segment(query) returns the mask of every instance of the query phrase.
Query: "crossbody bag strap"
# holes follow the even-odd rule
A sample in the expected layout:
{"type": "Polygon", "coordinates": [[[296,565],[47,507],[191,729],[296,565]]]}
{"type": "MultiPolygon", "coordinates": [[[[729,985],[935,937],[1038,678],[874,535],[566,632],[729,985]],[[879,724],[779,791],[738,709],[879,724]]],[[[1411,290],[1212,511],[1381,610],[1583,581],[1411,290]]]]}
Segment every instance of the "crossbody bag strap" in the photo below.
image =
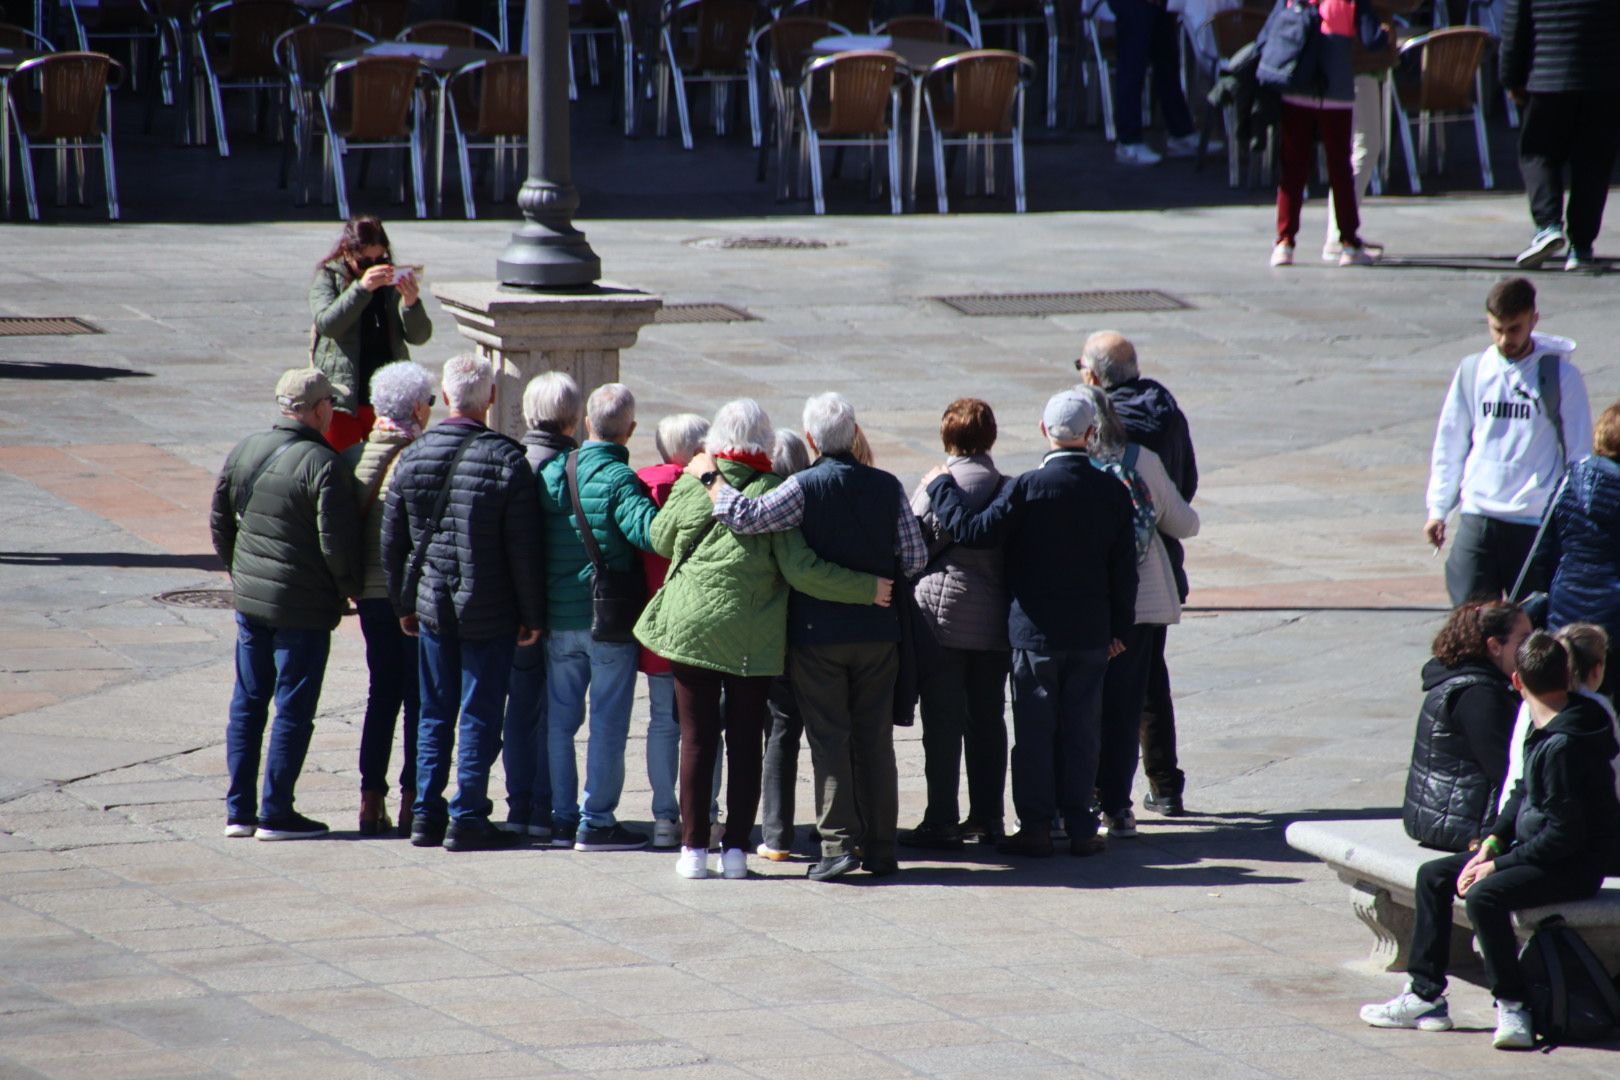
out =
{"type": "Polygon", "coordinates": [[[477,440],[479,433],[475,432],[464,439],[452,457],[443,483],[437,495],[433,511],[430,516],[423,524],[423,531],[420,539],[413,549],[405,580],[406,584],[405,595],[415,598],[419,583],[419,577],[428,547],[439,530],[440,522],[448,505],[450,492],[457,466],[473,443],[477,440]]]}
{"type": "Polygon", "coordinates": [[[692,556],[701,544],[710,534],[718,523],[718,519],[710,516],[704,526],[687,546],[671,567],[665,578],[666,584],[673,579],[692,556]]]}
{"type": "Polygon", "coordinates": [[[1562,411],[1560,356],[1554,352],[1544,352],[1538,360],[1538,392],[1541,404],[1545,407],[1548,418],[1555,430],[1561,474],[1567,471],[1569,465],[1562,411]]]}
{"type": "Polygon", "coordinates": [[[371,510],[379,496],[382,488],[406,444],[398,444],[391,448],[376,477],[368,486],[365,496],[360,505],[359,512],[359,520],[363,522],[367,519],[371,510]]]}
{"type": "Polygon", "coordinates": [[[578,476],[578,451],[568,456],[564,469],[573,508],[573,515],[587,556],[599,577],[605,572],[605,562],[582,508],[578,476]]]}
{"type": "Polygon", "coordinates": [[[249,507],[257,483],[275,461],[293,446],[305,440],[294,434],[273,449],[262,461],[238,492],[233,502],[234,515],[239,526],[242,522],[249,507]]]}

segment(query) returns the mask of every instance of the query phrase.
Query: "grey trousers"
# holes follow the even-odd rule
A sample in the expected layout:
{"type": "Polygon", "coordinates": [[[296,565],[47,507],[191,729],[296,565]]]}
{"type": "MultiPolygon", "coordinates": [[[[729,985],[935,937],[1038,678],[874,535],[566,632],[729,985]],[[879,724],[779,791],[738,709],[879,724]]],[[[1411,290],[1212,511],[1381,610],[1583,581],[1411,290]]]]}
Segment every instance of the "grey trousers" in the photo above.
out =
{"type": "Polygon", "coordinates": [[[773,680],[768,699],[768,722],[764,738],[761,808],[760,816],[763,844],[779,851],[792,851],[795,838],[794,821],[800,745],[804,727],[790,678],[783,674],[773,680]]]}
{"type": "MultiPolygon", "coordinates": [[[[1528,555],[1537,530],[1535,525],[1508,522],[1476,514],[1460,514],[1445,568],[1446,585],[1452,606],[1456,607],[1470,600],[1502,598],[1511,590],[1528,555]]],[[[1547,587],[1538,574],[1531,572],[1520,595],[1547,587]]]]}
{"type": "Polygon", "coordinates": [[[861,849],[864,859],[881,861],[894,857],[898,810],[897,777],[893,745],[893,698],[898,668],[898,649],[892,641],[848,644],[790,646],[789,670],[811,751],[823,857],[831,857],[861,849]]]}

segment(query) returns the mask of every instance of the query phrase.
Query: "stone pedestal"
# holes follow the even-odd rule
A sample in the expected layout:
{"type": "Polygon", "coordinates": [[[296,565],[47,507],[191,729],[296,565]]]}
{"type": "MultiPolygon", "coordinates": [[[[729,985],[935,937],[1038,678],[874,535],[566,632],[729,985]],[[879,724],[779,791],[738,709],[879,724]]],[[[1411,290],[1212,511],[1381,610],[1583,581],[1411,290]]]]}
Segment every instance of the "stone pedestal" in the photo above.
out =
{"type": "Polygon", "coordinates": [[[523,390],[534,375],[555,369],[572,375],[585,396],[604,383],[619,381],[619,353],[635,344],[641,327],[651,323],[663,302],[660,297],[608,282],[567,292],[545,293],[505,287],[493,282],[452,282],[433,285],[434,295],[456,319],[459,331],[477,345],[479,353],[496,364],[497,400],[489,420],[490,426],[516,439],[527,429],[520,410],[523,390]]]}

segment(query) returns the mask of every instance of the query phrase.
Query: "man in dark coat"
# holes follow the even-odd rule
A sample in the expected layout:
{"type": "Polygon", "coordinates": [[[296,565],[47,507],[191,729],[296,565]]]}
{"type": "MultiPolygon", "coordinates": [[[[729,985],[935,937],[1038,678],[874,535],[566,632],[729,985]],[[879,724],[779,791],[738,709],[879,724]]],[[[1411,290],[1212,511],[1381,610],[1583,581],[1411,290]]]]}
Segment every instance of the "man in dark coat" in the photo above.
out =
{"type": "Polygon", "coordinates": [[[1501,31],[1500,79],[1523,109],[1520,136],[1520,163],[1536,233],[1530,246],[1516,258],[1521,267],[1536,268],[1569,244],[1565,270],[1595,270],[1594,245],[1599,232],[1620,135],[1620,3],[1612,0],[1507,0],[1501,31]]]}
{"type": "Polygon", "coordinates": [[[244,439],[229,454],[216,485],[210,514],[213,546],[230,573],[237,626],[236,675],[225,745],[229,775],[226,836],[278,840],[324,836],[328,827],[294,811],[294,789],[306,755],[330,647],[330,635],[346,608],[345,596],[360,594],[363,563],[358,516],[347,469],[322,437],[331,424],[335,396],[348,392],[313,367],[285,371],[275,391],[283,415],[269,430],[244,439]],[[276,706],[261,801],[255,798],[263,737],[272,698],[276,706]]]}
{"type": "MultiPolygon", "coordinates": [[[[1187,420],[1169,390],[1154,380],[1141,377],[1134,345],[1115,331],[1100,331],[1089,336],[1075,365],[1086,383],[1101,387],[1108,395],[1131,441],[1156,452],[1183,498],[1190,503],[1197,489],[1198,477],[1196,457],[1187,420]]],[[[1151,786],[1143,807],[1171,817],[1184,814],[1185,774],[1179,769],[1173,700],[1165,656],[1161,647],[1152,661],[1140,729],[1143,771],[1151,786]]],[[[1161,533],[1183,603],[1190,588],[1184,569],[1184,550],[1179,540],[1161,533]]]]}
{"type": "Polygon", "coordinates": [[[496,829],[489,822],[488,773],[500,749],[506,697],[515,648],[538,642],[544,614],[539,505],[536,480],[520,445],[484,426],[494,398],[494,373],[487,359],[460,355],[445,363],[441,390],[451,415],[404,451],[394,471],[383,521],[382,556],[392,603],[406,633],[418,637],[422,694],[412,844],[461,851],[511,847],[521,835],[496,829]],[[445,799],[452,748],[458,743],[456,796],[449,804],[445,799]]]}

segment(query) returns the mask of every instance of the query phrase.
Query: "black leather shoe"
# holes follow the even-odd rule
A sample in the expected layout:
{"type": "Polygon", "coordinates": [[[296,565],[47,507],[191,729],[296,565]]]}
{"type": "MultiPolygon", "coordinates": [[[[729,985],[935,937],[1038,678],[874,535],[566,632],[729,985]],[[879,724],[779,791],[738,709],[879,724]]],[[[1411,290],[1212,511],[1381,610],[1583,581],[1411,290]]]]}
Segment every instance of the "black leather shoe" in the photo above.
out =
{"type": "Polygon", "coordinates": [[[432,847],[441,846],[445,838],[447,828],[445,823],[433,824],[424,819],[417,819],[412,822],[410,837],[410,842],[413,846],[422,847],[432,847]]]}
{"type": "Polygon", "coordinates": [[[1105,838],[1099,835],[1070,838],[1069,847],[1071,856],[1080,857],[1087,857],[1106,853],[1107,845],[1105,838]]]}
{"type": "Polygon", "coordinates": [[[1029,857],[1049,857],[1054,854],[1053,839],[1049,829],[1024,827],[1017,832],[1009,835],[996,845],[998,851],[1005,854],[1029,857]]]}
{"type": "Polygon", "coordinates": [[[897,874],[899,867],[897,860],[892,858],[884,859],[868,859],[862,861],[862,869],[872,876],[877,877],[888,877],[897,874]]]}
{"type": "Polygon", "coordinates": [[[917,849],[930,850],[959,851],[964,847],[963,838],[956,824],[938,825],[925,822],[913,829],[900,830],[897,837],[898,843],[904,846],[917,849]]]}
{"type": "Polygon", "coordinates": [[[506,850],[520,845],[526,839],[526,835],[496,829],[486,821],[463,826],[454,822],[449,825],[443,840],[445,850],[455,852],[506,850]]]}
{"type": "Polygon", "coordinates": [[[808,869],[806,875],[810,880],[821,881],[831,880],[858,869],[861,864],[859,858],[852,853],[844,853],[839,855],[824,857],[808,869]]]}
{"type": "Polygon", "coordinates": [[[1156,795],[1150,792],[1144,797],[1143,808],[1163,816],[1172,817],[1186,816],[1181,794],[1156,795]]]}
{"type": "Polygon", "coordinates": [[[964,842],[998,843],[1005,838],[1005,832],[1001,822],[984,823],[970,816],[958,825],[958,830],[964,842]]]}

